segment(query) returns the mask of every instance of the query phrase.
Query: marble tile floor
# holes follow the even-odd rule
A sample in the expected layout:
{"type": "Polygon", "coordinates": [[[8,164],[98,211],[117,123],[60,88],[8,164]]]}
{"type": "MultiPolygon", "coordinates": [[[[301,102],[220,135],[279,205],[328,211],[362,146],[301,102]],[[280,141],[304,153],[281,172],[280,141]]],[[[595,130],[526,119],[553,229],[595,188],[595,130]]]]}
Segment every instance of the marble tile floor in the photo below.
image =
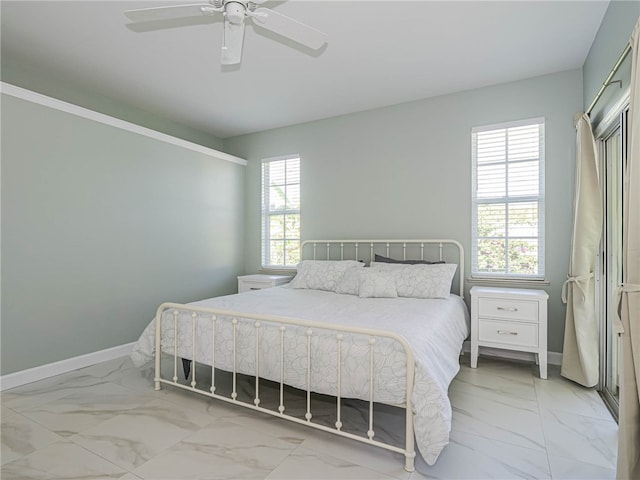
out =
{"type": "MultiPolygon", "coordinates": [[[[535,365],[481,357],[478,370],[468,367],[468,356],[463,356],[461,369],[449,388],[453,409],[451,440],[434,466],[428,466],[418,455],[415,473],[403,471],[403,456],[171,387],[154,392],[151,367],[136,369],[128,358],[117,359],[0,393],[2,446],[0,476],[3,480],[54,479],[199,479],[521,479],[615,479],[617,425],[595,391],[580,387],[560,377],[558,368],[551,366],[549,380],[539,380],[535,365]]],[[[382,407],[375,409],[380,422],[375,434],[400,440],[403,436],[403,420],[396,408],[382,407]]],[[[364,414],[356,401],[344,404],[345,428],[358,428],[364,414]]],[[[329,398],[317,397],[312,405],[319,418],[332,416],[334,407],[329,398]]],[[[248,395],[250,382],[239,389],[248,395]]],[[[265,403],[271,395],[264,387],[265,403]]]]}

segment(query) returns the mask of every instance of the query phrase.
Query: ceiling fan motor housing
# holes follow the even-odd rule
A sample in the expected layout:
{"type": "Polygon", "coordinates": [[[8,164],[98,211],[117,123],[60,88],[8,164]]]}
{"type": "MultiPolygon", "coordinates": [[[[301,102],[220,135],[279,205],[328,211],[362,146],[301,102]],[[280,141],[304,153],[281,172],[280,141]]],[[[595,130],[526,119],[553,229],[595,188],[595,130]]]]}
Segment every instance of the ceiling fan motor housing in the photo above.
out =
{"type": "Polygon", "coordinates": [[[233,1],[225,3],[225,15],[227,20],[231,23],[235,24],[239,24],[243,23],[245,15],[245,5],[240,2],[233,1]]]}

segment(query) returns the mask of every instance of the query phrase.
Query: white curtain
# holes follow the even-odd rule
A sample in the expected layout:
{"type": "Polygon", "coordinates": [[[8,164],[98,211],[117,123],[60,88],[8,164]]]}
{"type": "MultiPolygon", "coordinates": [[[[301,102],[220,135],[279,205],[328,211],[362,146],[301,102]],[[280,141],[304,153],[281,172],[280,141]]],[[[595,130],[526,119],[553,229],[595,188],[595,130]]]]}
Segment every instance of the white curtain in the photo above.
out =
{"type": "Polygon", "coordinates": [[[640,18],[631,37],[631,51],[632,61],[630,109],[628,118],[629,144],[626,169],[624,174],[623,223],[623,283],[620,289],[621,295],[621,303],[620,308],[623,333],[621,334],[622,356],[620,371],[620,392],[617,479],[640,479],[640,70],[640,18]]]}
{"type": "Polygon", "coordinates": [[[563,286],[562,299],[567,305],[561,375],[587,387],[591,387],[597,384],[599,375],[599,358],[598,329],[595,312],[595,283],[594,272],[601,234],[603,217],[595,141],[593,135],[589,118],[585,113],[577,117],[576,167],[573,227],[568,278],[563,286]]]}

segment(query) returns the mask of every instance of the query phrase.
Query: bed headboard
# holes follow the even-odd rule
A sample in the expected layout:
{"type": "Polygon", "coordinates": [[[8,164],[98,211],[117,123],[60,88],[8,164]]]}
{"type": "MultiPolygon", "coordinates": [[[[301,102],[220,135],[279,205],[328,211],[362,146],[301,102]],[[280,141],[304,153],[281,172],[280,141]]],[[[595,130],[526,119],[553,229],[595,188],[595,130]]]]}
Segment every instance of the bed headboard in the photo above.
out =
{"type": "Polygon", "coordinates": [[[456,263],[458,267],[452,286],[452,292],[464,296],[464,249],[460,242],[450,239],[433,239],[399,240],[307,240],[302,242],[301,259],[328,260],[357,260],[369,263],[374,260],[376,254],[400,260],[419,260],[442,261],[449,263],[456,263]]]}

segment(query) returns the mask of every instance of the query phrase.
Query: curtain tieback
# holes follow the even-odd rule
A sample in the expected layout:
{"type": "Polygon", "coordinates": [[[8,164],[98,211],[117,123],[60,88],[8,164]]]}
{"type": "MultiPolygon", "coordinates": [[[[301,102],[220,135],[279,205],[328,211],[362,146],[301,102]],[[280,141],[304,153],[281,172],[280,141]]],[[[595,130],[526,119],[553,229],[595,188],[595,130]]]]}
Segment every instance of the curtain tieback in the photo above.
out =
{"type": "Polygon", "coordinates": [[[620,312],[622,297],[623,293],[636,293],[640,292],[640,284],[622,283],[615,288],[614,293],[614,303],[617,307],[615,310],[615,314],[613,320],[613,332],[620,335],[624,333],[624,329],[623,324],[620,317],[620,312]]]}
{"type": "Polygon", "coordinates": [[[563,283],[562,288],[562,302],[566,304],[568,300],[567,299],[568,285],[571,283],[575,283],[578,287],[582,295],[582,302],[586,301],[586,292],[583,283],[584,282],[594,277],[594,273],[592,271],[591,273],[574,276],[567,275],[567,280],[563,283]]]}

